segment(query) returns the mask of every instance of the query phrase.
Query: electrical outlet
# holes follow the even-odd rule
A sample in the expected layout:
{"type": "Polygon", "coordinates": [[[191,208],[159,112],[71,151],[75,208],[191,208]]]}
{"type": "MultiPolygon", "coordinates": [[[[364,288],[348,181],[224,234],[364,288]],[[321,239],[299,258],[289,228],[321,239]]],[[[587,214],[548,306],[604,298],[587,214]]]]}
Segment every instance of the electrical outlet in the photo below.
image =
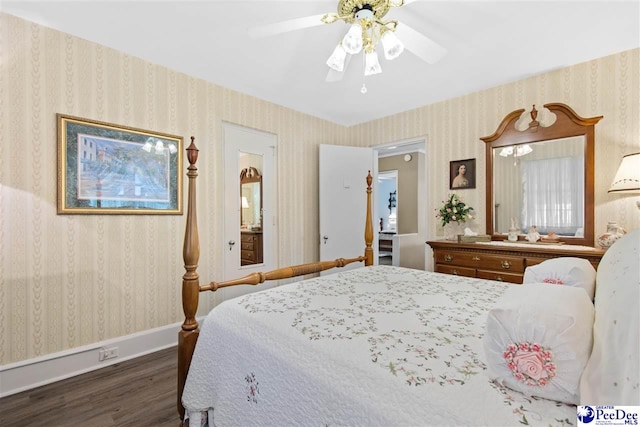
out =
{"type": "Polygon", "coordinates": [[[99,361],[102,361],[115,358],[118,357],[118,347],[113,347],[109,348],[101,348],[99,352],[99,361]]]}

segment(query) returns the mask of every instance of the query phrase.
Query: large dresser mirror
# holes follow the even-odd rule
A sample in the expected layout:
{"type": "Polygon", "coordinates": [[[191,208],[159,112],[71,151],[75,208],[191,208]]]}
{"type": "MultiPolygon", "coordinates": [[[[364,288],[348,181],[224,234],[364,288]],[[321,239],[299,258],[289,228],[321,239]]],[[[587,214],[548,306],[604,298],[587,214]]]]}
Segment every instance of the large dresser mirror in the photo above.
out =
{"type": "Polygon", "coordinates": [[[530,112],[520,109],[512,112],[505,117],[492,135],[481,138],[486,144],[486,230],[493,240],[506,240],[509,229],[515,225],[520,231],[519,240],[523,240],[533,225],[542,236],[554,233],[561,242],[579,245],[594,246],[594,126],[603,117],[581,118],[569,106],[559,103],[544,104],[545,119],[542,123],[537,120],[538,112],[534,105],[530,112]]]}

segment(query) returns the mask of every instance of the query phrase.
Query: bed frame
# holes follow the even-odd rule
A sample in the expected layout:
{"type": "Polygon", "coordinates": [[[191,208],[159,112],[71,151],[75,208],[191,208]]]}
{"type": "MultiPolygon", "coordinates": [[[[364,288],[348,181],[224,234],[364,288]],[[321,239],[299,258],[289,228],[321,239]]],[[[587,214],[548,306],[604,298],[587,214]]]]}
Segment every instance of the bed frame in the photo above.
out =
{"type": "Polygon", "coordinates": [[[184,417],[184,408],[181,401],[184,386],[199,333],[199,325],[196,318],[200,292],[209,291],[215,291],[221,288],[236,285],[256,285],[269,280],[285,279],[319,272],[337,267],[343,267],[351,263],[364,261],[365,266],[373,265],[373,251],[372,247],[373,237],[372,211],[371,207],[372,179],[370,172],[366,178],[367,186],[367,206],[364,236],[365,240],[365,250],[363,256],[348,259],[340,258],[333,261],[316,262],[281,268],[264,273],[253,273],[237,279],[220,282],[213,281],[208,284],[201,286],[197,270],[200,252],[197,222],[196,195],[196,179],[198,175],[196,164],[199,151],[194,142],[195,138],[191,136],[191,143],[187,149],[188,169],[188,196],[186,226],[183,249],[184,266],[186,271],[182,280],[182,302],[185,318],[178,336],[178,383],[177,406],[181,421],[184,417]]]}

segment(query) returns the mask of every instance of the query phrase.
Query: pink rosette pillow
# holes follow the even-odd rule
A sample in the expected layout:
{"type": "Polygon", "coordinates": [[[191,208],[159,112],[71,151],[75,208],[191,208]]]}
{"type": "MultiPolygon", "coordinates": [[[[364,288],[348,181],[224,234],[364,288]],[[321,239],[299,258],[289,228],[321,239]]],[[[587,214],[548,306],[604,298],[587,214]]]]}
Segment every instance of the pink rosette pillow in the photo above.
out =
{"type": "Polygon", "coordinates": [[[539,264],[532,266],[526,268],[523,279],[523,284],[538,283],[543,283],[577,287],[584,289],[592,300],[594,299],[596,276],[596,271],[589,261],[580,258],[572,257],[561,257],[547,260],[539,264]]]}
{"type": "Polygon", "coordinates": [[[530,396],[535,396],[578,405],[580,378],[592,350],[592,332],[594,317],[594,306],[585,292],[579,288],[550,285],[540,283],[527,286],[510,286],[488,314],[484,340],[488,377],[506,386],[530,396]]]}

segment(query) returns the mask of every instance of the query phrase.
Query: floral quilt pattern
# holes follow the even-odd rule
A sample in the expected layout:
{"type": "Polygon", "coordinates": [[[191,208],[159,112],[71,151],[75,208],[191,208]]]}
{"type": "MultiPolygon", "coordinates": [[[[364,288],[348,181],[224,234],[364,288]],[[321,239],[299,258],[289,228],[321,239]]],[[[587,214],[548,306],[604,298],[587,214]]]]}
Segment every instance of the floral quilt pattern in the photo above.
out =
{"type": "MultiPolygon", "coordinates": [[[[495,400],[503,403],[513,415],[513,425],[525,425],[543,419],[544,408],[562,404],[529,397],[490,381],[484,371],[482,344],[487,313],[508,286],[502,283],[386,266],[357,269],[344,273],[311,279],[278,288],[278,292],[257,292],[238,298],[237,306],[253,316],[259,316],[262,323],[271,316],[276,316],[290,326],[288,334],[319,343],[358,341],[366,349],[368,356],[358,362],[403,387],[454,391],[465,387],[469,382],[484,383],[483,392],[496,393],[495,400]]],[[[247,399],[251,402],[257,402],[257,382],[252,374],[245,378],[249,388],[247,399]]],[[[574,425],[570,418],[559,416],[550,424],[565,426],[574,425]]]]}

